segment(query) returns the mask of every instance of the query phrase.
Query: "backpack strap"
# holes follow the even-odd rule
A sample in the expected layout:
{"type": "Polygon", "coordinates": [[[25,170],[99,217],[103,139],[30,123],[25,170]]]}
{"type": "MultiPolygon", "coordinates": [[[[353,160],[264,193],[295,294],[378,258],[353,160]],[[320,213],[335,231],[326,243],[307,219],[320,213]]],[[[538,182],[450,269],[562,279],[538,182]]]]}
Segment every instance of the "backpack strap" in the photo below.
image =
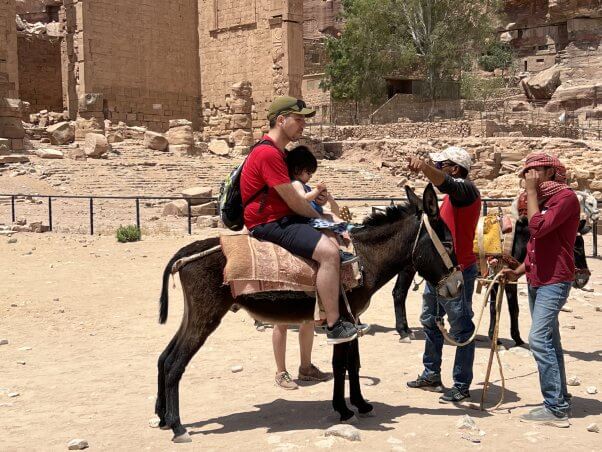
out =
{"type": "MultiPolygon", "coordinates": [[[[241,176],[242,174],[242,166],[244,165],[254,149],[261,145],[268,145],[280,150],[271,140],[264,139],[257,142],[251,146],[249,153],[243,162],[241,166],[241,176]]],[[[252,195],[247,201],[248,202],[243,203],[243,209],[249,204],[257,198],[260,194],[268,192],[269,188],[266,184],[265,186],[252,195]]]]}

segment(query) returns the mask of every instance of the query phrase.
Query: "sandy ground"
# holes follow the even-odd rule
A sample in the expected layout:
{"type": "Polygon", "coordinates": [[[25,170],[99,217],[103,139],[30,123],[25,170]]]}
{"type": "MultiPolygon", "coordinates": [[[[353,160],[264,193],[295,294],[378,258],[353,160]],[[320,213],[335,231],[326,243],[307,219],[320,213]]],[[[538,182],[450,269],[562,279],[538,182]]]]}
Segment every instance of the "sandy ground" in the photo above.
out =
{"type": "MultiPolygon", "coordinates": [[[[392,282],[376,295],[362,320],[373,324],[372,334],[361,339],[363,393],[375,405],[377,417],[360,420],[361,443],[323,437],[324,430],[336,421],[330,406],[332,382],[304,385],[297,391],[284,391],[273,385],[274,364],[271,354],[271,330],[257,333],[249,316],[243,312],[229,314],[189,365],[180,387],[181,415],[193,438],[192,444],[172,445],[171,433],[147,426],[154,413],[157,358],[179,325],[183,305],[180,288],[170,290],[170,311],[167,325],[157,325],[159,291],[163,266],[179,247],[189,242],[191,237],[149,237],[138,243],[119,245],[113,237],[49,234],[16,234],[17,242],[9,245],[7,237],[0,237],[0,338],[10,342],[0,346],[0,450],[66,450],[69,439],[86,438],[92,450],[315,450],[322,447],[337,450],[541,450],[560,447],[570,450],[600,450],[600,435],[585,430],[592,421],[602,425],[602,402],[600,394],[589,395],[585,388],[595,386],[602,392],[602,334],[600,330],[601,313],[594,310],[602,304],[602,261],[590,259],[593,292],[573,291],[570,302],[573,312],[560,313],[568,375],[578,375],[582,385],[569,388],[575,397],[571,429],[533,426],[521,423],[516,417],[541,402],[535,362],[523,348],[502,352],[507,386],[505,409],[492,413],[438,404],[436,394],[406,389],[405,382],[421,371],[422,337],[418,328],[419,294],[413,291],[408,302],[410,325],[417,328],[416,338],[410,345],[397,342],[391,294],[392,282]],[[482,433],[480,445],[463,438],[455,424],[465,413],[473,417],[482,433]],[[242,373],[230,373],[232,365],[243,365],[242,373]],[[8,392],[19,392],[19,397],[8,397],[8,392]]],[[[489,351],[486,342],[478,343],[472,398],[479,400],[489,351]]],[[[330,350],[321,334],[315,340],[314,363],[326,371],[330,366],[330,350]]],[[[288,369],[296,376],[299,355],[295,331],[289,332],[288,369]]],[[[521,332],[526,340],[530,323],[525,296],[520,296],[521,332]]],[[[454,348],[445,345],[443,379],[449,386],[454,348]]],[[[504,344],[510,345],[507,313],[503,313],[501,331],[504,344]]],[[[496,370],[489,404],[499,395],[500,386],[496,370]]]]}

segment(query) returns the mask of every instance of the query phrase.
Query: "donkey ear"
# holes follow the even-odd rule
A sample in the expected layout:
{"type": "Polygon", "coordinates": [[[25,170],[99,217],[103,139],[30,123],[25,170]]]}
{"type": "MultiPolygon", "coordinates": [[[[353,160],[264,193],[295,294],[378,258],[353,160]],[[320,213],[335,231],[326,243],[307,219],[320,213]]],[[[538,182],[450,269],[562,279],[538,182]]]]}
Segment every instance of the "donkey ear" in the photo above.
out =
{"type": "Polygon", "coordinates": [[[407,185],[405,185],[406,196],[407,196],[410,205],[416,208],[418,211],[422,211],[423,205],[422,200],[417,196],[412,188],[407,185]]]}
{"type": "Polygon", "coordinates": [[[425,189],[423,195],[423,211],[427,214],[429,218],[434,219],[439,217],[439,208],[438,203],[437,196],[432,184],[430,182],[425,189]]]}

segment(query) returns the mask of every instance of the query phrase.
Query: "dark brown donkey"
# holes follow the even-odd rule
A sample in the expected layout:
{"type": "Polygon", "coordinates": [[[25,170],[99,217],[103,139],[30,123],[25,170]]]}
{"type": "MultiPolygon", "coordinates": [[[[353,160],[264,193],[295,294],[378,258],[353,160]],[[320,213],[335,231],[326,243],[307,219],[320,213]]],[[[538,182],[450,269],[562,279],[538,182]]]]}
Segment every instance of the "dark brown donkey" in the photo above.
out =
{"type": "MultiPolygon", "coordinates": [[[[315,298],[284,293],[271,298],[249,296],[233,298],[228,287],[223,285],[223,273],[225,258],[221,251],[217,251],[187,264],[179,270],[185,305],[182,322],[177,332],[158,360],[158,391],[155,410],[160,420],[160,428],[173,430],[175,443],[190,441],[190,437],[181,423],[179,411],[179,383],[187,365],[235,302],[248,311],[254,318],[268,322],[299,323],[313,319],[315,298]]],[[[421,214],[425,212],[439,240],[445,242],[454,266],[456,262],[450,245],[452,236],[440,218],[435,190],[429,185],[424,192],[422,201],[406,186],[409,204],[389,207],[384,213],[377,213],[365,219],[361,226],[354,228],[351,237],[363,271],[363,285],[349,293],[349,303],[354,317],[367,309],[372,295],[406,266],[415,268],[426,280],[439,285],[441,292],[448,296],[456,296],[462,288],[460,282],[456,286],[445,283],[450,272],[443,262],[425,228],[421,226],[421,214]]],[[[335,382],[333,406],[345,420],[354,414],[346,406],[344,398],[345,371],[350,372],[351,402],[364,414],[372,410],[372,406],[363,399],[359,390],[359,351],[357,342],[334,345],[333,359],[335,382]]],[[[207,250],[219,244],[218,237],[195,242],[179,250],[168,263],[163,274],[163,284],[160,301],[160,323],[165,323],[168,311],[168,284],[173,264],[179,259],[207,250]]],[[[344,302],[340,300],[340,313],[347,312],[344,302]]]]}

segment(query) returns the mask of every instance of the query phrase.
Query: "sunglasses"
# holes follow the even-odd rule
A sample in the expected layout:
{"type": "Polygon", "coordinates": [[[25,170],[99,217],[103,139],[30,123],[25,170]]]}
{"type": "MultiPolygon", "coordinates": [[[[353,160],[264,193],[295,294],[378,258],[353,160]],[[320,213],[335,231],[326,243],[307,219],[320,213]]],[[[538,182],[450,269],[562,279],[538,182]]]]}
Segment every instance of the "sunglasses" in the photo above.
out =
{"type": "Polygon", "coordinates": [[[280,115],[284,112],[299,112],[306,108],[307,108],[306,103],[302,100],[297,100],[295,104],[288,106],[277,111],[274,117],[276,117],[280,115]]]}
{"type": "Polygon", "coordinates": [[[435,162],[435,167],[440,170],[446,167],[453,166],[455,165],[455,163],[448,160],[440,162],[435,162]]]}

